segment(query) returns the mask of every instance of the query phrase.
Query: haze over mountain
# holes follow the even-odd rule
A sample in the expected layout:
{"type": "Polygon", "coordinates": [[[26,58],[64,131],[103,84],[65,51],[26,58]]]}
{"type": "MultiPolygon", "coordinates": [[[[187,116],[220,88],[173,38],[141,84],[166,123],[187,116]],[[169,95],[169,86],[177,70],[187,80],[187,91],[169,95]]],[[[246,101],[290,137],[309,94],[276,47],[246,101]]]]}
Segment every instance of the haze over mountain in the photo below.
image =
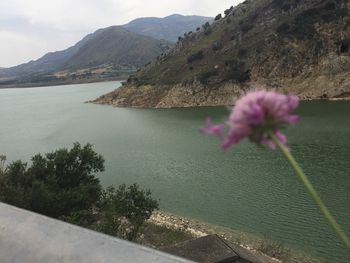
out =
{"type": "Polygon", "coordinates": [[[198,32],[188,34],[176,44],[174,49],[151,64],[143,68],[128,80],[127,85],[95,101],[99,103],[112,104],[116,106],[139,107],[176,107],[206,105],[228,105],[233,103],[232,98],[239,96],[248,89],[262,87],[294,93],[305,99],[322,98],[339,98],[350,97],[350,2],[346,0],[248,0],[239,5],[225,10],[225,15],[218,15],[212,25],[207,24],[198,32]]]}
{"type": "MultiPolygon", "coordinates": [[[[4,69],[0,69],[0,85],[24,84],[30,82],[37,82],[44,78],[44,83],[57,80],[57,75],[53,76],[53,72],[64,71],[76,71],[80,69],[101,68],[109,68],[108,76],[118,75],[120,68],[127,73],[140,67],[153,60],[158,56],[167,51],[174,44],[164,39],[171,39],[185,31],[193,29],[207,21],[213,20],[211,18],[196,16],[189,16],[173,15],[163,18],[141,18],[133,21],[123,26],[113,26],[97,30],[93,33],[88,35],[72,47],[61,51],[51,52],[36,60],[10,68],[4,69]],[[158,37],[153,33],[158,32],[158,37]]],[[[86,73],[91,79],[91,70],[87,70],[86,73]]],[[[76,80],[76,72],[72,73],[74,80],[76,80]]],[[[71,76],[65,72],[64,78],[71,76]]],[[[60,72],[59,77],[63,76],[60,72]]]]}

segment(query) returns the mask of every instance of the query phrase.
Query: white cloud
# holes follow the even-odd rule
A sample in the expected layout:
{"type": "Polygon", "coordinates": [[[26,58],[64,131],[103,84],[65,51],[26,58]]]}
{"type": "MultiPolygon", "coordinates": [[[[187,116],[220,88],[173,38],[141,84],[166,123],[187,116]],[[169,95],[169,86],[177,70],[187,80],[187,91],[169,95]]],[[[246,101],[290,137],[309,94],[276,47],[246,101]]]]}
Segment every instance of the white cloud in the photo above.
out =
{"type": "Polygon", "coordinates": [[[231,6],[243,1],[241,0],[203,0],[199,2],[194,0],[87,0],[0,0],[0,39],[2,44],[0,49],[0,66],[10,66],[18,63],[22,63],[42,55],[49,50],[52,51],[65,48],[73,44],[85,35],[99,28],[126,23],[138,17],[155,16],[161,17],[176,13],[187,15],[195,14],[198,15],[213,16],[231,6]],[[4,56],[6,54],[11,54],[12,58],[4,56]],[[17,52],[18,48],[24,52],[17,52]],[[22,41],[18,41],[20,37],[22,41]]]}

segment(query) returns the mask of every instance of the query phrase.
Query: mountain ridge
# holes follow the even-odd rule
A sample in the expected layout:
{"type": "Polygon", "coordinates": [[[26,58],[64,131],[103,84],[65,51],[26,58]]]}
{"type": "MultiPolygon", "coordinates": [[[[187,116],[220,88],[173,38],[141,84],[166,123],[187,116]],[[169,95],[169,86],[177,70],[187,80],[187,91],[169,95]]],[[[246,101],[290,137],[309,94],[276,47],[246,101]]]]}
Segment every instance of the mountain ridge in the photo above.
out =
{"type": "MultiPolygon", "coordinates": [[[[131,72],[153,60],[158,56],[166,52],[173,44],[166,40],[162,39],[157,39],[144,32],[138,34],[139,28],[135,27],[130,30],[126,28],[129,25],[133,25],[134,20],[127,24],[120,26],[115,26],[99,29],[85,37],[74,45],[64,50],[52,52],[48,53],[36,60],[9,68],[0,69],[0,86],[11,86],[55,84],[65,83],[91,81],[95,79],[99,81],[124,78],[131,72]],[[104,75],[98,73],[102,71],[104,75]]],[[[174,20],[171,24],[170,35],[177,34],[188,28],[192,28],[194,24],[199,25],[205,20],[212,19],[198,16],[189,17],[180,15],[173,15],[163,18],[157,18],[155,25],[147,23],[148,18],[140,18],[144,24],[143,28],[153,29],[152,31],[162,32],[164,35],[164,31],[160,30],[158,24],[164,21],[174,20]],[[179,26],[175,24],[180,21],[186,21],[179,26]],[[189,20],[193,22],[185,22],[189,20]]]]}
{"type": "Polygon", "coordinates": [[[187,35],[179,41],[171,51],[129,78],[125,86],[96,100],[96,103],[125,107],[174,107],[227,105],[232,104],[234,99],[250,89],[259,88],[273,89],[281,92],[294,93],[303,99],[350,98],[350,33],[349,0],[320,0],[248,0],[235,7],[225,10],[225,17],[218,16],[212,25],[207,24],[197,32],[187,35]],[[148,97],[149,93],[156,94],[153,98],[148,97]]]}

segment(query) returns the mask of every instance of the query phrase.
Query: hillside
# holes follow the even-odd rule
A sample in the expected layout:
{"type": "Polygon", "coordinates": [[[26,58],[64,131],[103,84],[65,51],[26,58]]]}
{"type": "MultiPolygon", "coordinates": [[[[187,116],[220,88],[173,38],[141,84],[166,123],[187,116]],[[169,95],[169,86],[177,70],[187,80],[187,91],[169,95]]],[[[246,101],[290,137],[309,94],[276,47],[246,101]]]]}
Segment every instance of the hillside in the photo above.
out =
{"type": "Polygon", "coordinates": [[[50,85],[96,81],[126,78],[138,68],[153,60],[158,56],[166,52],[173,44],[168,39],[175,42],[178,36],[201,25],[203,23],[213,19],[208,17],[192,16],[172,15],[164,18],[142,18],[134,20],[123,26],[113,26],[106,28],[100,29],[93,33],[88,35],[72,47],[61,51],[51,52],[36,60],[13,67],[9,68],[0,68],[0,87],[24,86],[39,85],[50,85]]]}
{"type": "Polygon", "coordinates": [[[113,26],[104,29],[100,29],[93,33],[88,35],[75,45],[65,50],[49,53],[37,60],[14,67],[0,70],[0,86],[18,86],[35,85],[58,84],[74,83],[104,80],[125,77],[138,68],[153,60],[159,55],[168,50],[172,44],[168,42],[137,34],[128,31],[122,27],[118,26],[113,26]],[[106,72],[105,76],[99,73],[106,72]]]}
{"type": "Polygon", "coordinates": [[[85,43],[77,52],[66,61],[64,68],[75,69],[79,68],[92,67],[104,64],[121,65],[130,65],[136,67],[142,66],[154,59],[159,55],[169,49],[170,44],[164,41],[160,41],[153,38],[136,34],[128,31],[122,27],[118,26],[113,26],[108,28],[98,30],[93,35],[90,40],[85,43]]]}
{"type": "Polygon", "coordinates": [[[212,25],[207,24],[195,33],[188,34],[176,44],[174,49],[128,79],[127,84],[110,94],[105,95],[95,101],[97,103],[131,107],[172,107],[218,105],[232,104],[233,98],[252,88],[261,87],[276,89],[283,92],[292,92],[304,99],[335,98],[350,97],[350,31],[349,2],[345,0],[251,0],[226,10],[223,18],[218,17],[212,25]]]}
{"type": "Polygon", "coordinates": [[[214,19],[210,17],[196,16],[185,16],[177,14],[175,14],[162,18],[152,17],[138,18],[123,26],[126,29],[132,32],[143,35],[150,36],[156,39],[162,39],[166,40],[170,42],[176,42],[179,36],[183,36],[185,32],[186,33],[190,31],[195,31],[197,27],[199,27],[205,23],[214,19]]]}

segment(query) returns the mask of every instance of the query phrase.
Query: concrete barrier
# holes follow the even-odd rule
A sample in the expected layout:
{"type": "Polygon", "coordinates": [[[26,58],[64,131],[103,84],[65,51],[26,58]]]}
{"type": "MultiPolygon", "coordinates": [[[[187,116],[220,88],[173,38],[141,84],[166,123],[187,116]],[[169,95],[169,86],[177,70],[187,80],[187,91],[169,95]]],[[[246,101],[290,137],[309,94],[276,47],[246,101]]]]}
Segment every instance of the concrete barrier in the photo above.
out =
{"type": "Polygon", "coordinates": [[[32,212],[17,208],[6,204],[0,203],[0,263],[93,263],[149,263],[192,263],[190,261],[183,259],[155,250],[109,236],[37,214],[32,212]]]}

